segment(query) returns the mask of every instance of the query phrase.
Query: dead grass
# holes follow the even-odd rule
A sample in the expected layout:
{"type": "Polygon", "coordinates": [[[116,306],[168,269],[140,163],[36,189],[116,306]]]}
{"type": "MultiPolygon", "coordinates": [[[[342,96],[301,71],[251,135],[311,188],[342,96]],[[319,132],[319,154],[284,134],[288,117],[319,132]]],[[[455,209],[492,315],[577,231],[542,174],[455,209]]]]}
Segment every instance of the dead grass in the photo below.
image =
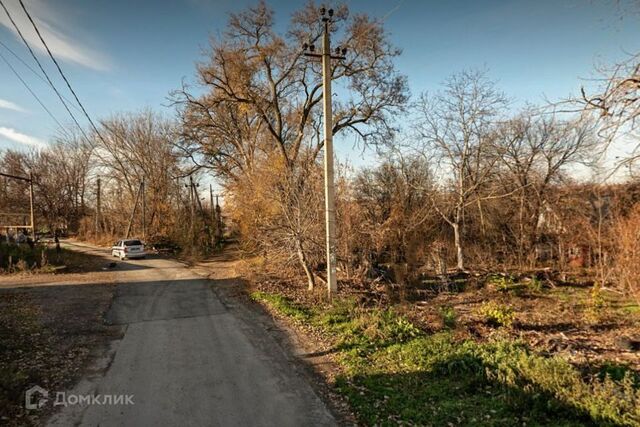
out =
{"type": "Polygon", "coordinates": [[[120,334],[119,328],[105,326],[103,316],[110,306],[115,286],[111,284],[33,287],[0,290],[0,409],[2,425],[32,425],[41,424],[51,410],[27,411],[24,407],[24,392],[35,384],[51,391],[63,391],[69,389],[82,374],[98,350],[105,348],[109,341],[120,334]]]}

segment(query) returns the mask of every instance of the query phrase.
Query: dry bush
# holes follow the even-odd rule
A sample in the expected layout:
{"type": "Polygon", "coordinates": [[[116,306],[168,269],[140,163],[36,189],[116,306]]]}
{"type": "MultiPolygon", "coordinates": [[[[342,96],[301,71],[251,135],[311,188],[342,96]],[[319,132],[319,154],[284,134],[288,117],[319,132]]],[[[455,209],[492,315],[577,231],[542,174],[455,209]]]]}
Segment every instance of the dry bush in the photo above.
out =
{"type": "Polygon", "coordinates": [[[245,250],[255,255],[262,256],[265,260],[265,266],[281,275],[294,275],[297,267],[303,267],[310,290],[315,286],[318,266],[324,261],[323,199],[322,170],[316,162],[312,162],[306,167],[289,168],[278,156],[270,156],[256,166],[246,179],[230,184],[228,188],[230,196],[228,211],[231,219],[238,229],[245,250]]]}
{"type": "Polygon", "coordinates": [[[614,228],[614,232],[617,236],[617,253],[615,265],[619,283],[624,290],[634,296],[634,298],[640,303],[640,203],[636,203],[630,211],[628,216],[617,221],[614,228]]]}

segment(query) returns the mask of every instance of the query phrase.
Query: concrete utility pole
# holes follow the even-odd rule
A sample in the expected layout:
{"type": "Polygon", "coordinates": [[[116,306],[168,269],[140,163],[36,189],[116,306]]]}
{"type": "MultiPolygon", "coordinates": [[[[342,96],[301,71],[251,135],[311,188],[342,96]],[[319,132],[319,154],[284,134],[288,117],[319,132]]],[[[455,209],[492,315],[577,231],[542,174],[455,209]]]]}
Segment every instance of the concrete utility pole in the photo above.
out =
{"type": "Polygon", "coordinates": [[[329,28],[333,14],[333,9],[326,10],[323,6],[320,10],[323,25],[322,44],[322,54],[315,53],[315,45],[306,43],[303,47],[306,51],[305,56],[322,59],[323,81],[324,132],[324,151],[325,199],[326,241],[327,263],[327,288],[329,299],[337,292],[336,270],[335,211],[334,186],[333,144],[332,137],[333,133],[332,112],[332,99],[331,82],[332,78],[331,59],[343,60],[346,49],[336,49],[337,56],[331,55],[329,28]]]}

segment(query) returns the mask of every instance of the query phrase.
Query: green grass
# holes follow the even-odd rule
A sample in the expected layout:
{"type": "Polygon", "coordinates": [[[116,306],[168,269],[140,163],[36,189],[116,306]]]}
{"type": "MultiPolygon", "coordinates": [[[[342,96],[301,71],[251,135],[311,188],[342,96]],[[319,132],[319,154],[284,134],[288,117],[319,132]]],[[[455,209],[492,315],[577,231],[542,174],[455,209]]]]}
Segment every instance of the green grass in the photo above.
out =
{"type": "Polygon", "coordinates": [[[640,305],[631,303],[620,308],[620,310],[623,314],[636,315],[640,315],[640,305]]]}
{"type": "Polygon", "coordinates": [[[640,392],[637,379],[630,373],[610,368],[602,375],[588,379],[577,369],[559,357],[544,357],[529,350],[522,343],[499,340],[484,344],[468,341],[457,341],[449,331],[427,335],[391,309],[366,309],[358,306],[352,301],[337,301],[332,307],[308,309],[283,297],[257,292],[253,299],[264,302],[282,314],[322,329],[327,334],[335,337],[337,358],[344,371],[336,380],[336,389],[348,399],[360,422],[366,425],[396,425],[400,422],[421,425],[479,425],[490,426],[537,425],[571,426],[594,425],[640,425],[640,392]]]}
{"type": "Polygon", "coordinates": [[[251,295],[251,298],[257,301],[262,301],[267,303],[280,313],[286,316],[294,319],[298,321],[303,321],[308,320],[313,316],[310,310],[294,303],[291,299],[276,294],[272,294],[261,292],[256,292],[251,295]]]}

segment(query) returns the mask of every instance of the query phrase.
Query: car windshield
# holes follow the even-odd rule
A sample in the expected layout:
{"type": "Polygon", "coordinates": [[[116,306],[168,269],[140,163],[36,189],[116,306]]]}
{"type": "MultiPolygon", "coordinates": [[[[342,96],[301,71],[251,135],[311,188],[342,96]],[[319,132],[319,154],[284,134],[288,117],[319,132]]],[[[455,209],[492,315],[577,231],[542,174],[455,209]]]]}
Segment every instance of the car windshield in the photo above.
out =
{"type": "Polygon", "coordinates": [[[129,240],[124,242],[125,246],[135,246],[142,245],[142,242],[139,240],[129,240]]]}

